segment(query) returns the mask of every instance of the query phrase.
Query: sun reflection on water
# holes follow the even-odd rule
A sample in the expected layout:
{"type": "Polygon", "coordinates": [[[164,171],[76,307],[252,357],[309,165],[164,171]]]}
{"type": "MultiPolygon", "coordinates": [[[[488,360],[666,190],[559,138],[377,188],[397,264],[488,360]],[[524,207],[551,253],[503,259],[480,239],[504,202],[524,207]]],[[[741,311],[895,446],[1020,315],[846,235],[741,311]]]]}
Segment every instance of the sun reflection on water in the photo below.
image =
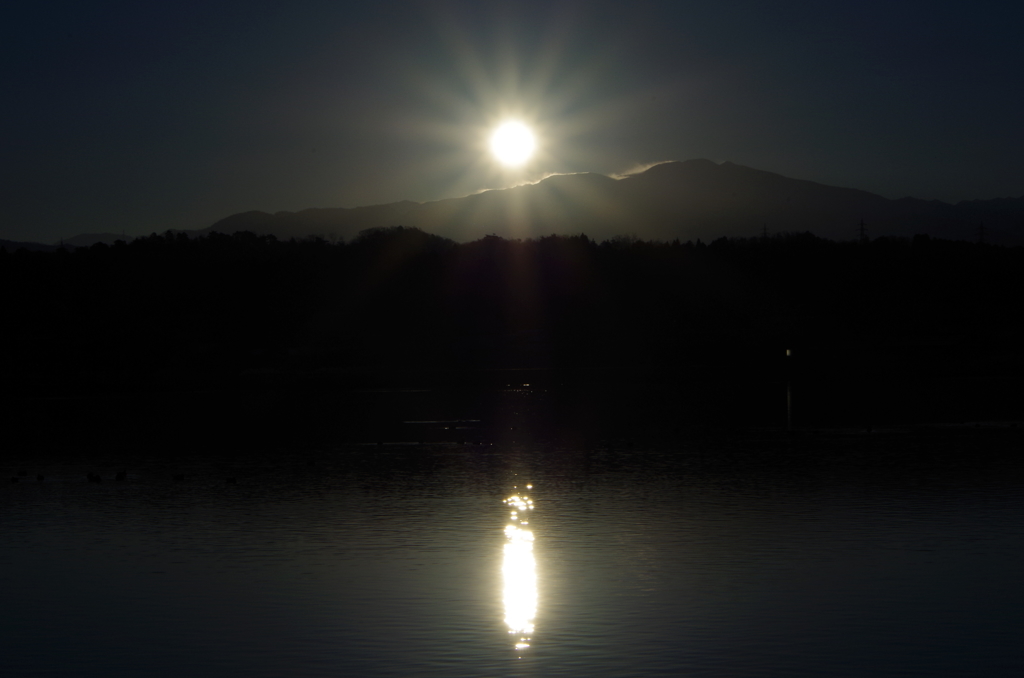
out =
{"type": "Polygon", "coordinates": [[[533,509],[533,501],[528,497],[515,494],[503,500],[511,508],[510,521],[504,528],[506,539],[502,569],[504,586],[503,597],[506,624],[510,634],[516,638],[515,649],[522,651],[529,648],[533,633],[537,604],[537,586],[535,560],[533,551],[534,533],[522,526],[528,524],[526,514],[533,509]]]}

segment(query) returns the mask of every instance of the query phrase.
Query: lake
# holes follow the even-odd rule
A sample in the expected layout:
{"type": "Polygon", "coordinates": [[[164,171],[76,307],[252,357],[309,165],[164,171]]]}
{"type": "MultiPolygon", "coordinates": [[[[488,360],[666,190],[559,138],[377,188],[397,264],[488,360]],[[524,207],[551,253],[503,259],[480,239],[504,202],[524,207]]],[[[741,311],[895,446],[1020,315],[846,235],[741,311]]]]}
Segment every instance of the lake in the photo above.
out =
{"type": "Polygon", "coordinates": [[[806,428],[791,434],[763,422],[725,428],[708,422],[695,397],[555,391],[522,383],[486,390],[386,389],[330,393],[200,393],[21,401],[7,408],[21,428],[6,456],[0,493],[0,676],[964,676],[1017,676],[1024,672],[1024,586],[1019,575],[1024,556],[1024,438],[1013,424],[806,428]]]}

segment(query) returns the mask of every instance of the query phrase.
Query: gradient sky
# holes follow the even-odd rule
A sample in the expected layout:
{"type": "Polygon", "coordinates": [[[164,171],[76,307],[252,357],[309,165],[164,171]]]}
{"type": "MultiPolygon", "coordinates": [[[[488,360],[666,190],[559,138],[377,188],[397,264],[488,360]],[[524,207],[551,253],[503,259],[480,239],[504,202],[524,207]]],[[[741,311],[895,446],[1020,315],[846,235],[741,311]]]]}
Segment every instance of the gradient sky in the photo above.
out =
{"type": "Polygon", "coordinates": [[[561,172],[588,171],[612,174],[661,160],[705,157],[894,197],[911,196],[949,201],[1024,195],[1024,4],[1008,2],[506,2],[500,3],[374,2],[9,2],[0,9],[0,72],[3,84],[0,166],[0,238],[48,242],[85,232],[145,234],[170,228],[202,228],[231,213],[361,205],[457,196],[561,172]],[[499,169],[485,151],[486,131],[509,114],[536,126],[542,149],[527,167],[514,171],[499,169]]]}

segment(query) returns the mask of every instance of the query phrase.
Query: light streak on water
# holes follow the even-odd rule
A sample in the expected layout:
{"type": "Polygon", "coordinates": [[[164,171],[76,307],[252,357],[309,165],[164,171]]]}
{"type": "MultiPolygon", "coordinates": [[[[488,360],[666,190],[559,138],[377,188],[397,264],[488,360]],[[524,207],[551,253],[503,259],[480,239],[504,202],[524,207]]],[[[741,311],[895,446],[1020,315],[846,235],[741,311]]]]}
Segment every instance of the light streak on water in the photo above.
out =
{"type": "Polygon", "coordinates": [[[509,522],[504,529],[506,540],[502,567],[505,622],[511,635],[516,639],[514,646],[519,651],[529,648],[535,628],[534,624],[537,606],[537,583],[536,566],[533,549],[534,533],[522,526],[528,524],[526,514],[533,509],[533,501],[528,497],[515,494],[503,500],[511,509],[509,522]]]}

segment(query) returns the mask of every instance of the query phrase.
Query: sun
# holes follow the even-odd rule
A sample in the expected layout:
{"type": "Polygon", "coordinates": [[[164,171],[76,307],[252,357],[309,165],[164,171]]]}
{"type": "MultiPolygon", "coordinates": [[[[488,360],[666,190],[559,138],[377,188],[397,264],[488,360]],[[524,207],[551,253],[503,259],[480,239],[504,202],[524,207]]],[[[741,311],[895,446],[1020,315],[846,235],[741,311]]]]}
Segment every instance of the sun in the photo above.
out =
{"type": "Polygon", "coordinates": [[[528,127],[519,121],[507,121],[494,130],[490,138],[490,149],[499,162],[507,166],[518,166],[526,162],[533,154],[536,144],[534,135],[528,127]]]}

